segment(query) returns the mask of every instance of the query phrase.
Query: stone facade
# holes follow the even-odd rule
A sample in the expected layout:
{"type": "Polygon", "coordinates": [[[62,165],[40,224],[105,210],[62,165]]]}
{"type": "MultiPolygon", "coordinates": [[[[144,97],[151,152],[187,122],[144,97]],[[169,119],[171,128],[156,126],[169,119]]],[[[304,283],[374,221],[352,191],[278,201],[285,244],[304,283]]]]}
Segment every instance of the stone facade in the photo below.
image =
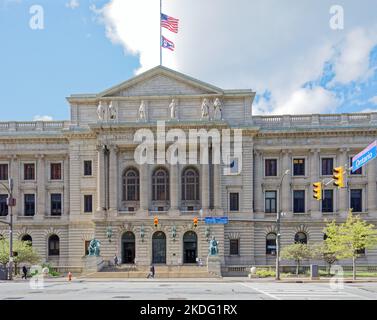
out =
{"type": "MultiPolygon", "coordinates": [[[[0,122],[0,162],[14,181],[14,195],[18,202],[13,211],[15,223],[14,237],[21,239],[26,235],[32,236],[32,243],[44,260],[60,266],[84,266],[86,245],[95,237],[101,241],[101,256],[110,262],[115,254],[126,263],[134,262],[138,265],[149,265],[152,261],[175,265],[194,262],[197,256],[206,264],[208,251],[208,240],[214,235],[219,243],[219,254],[222,266],[274,265],[274,255],[266,253],[266,236],[275,232],[274,220],[279,209],[285,213],[282,222],[282,246],[293,243],[297,233],[303,233],[309,243],[322,241],[325,219],[345,220],[351,197],[358,201],[362,217],[373,223],[377,221],[376,162],[372,160],[359,174],[347,176],[348,188],[339,190],[329,185],[327,189],[333,190],[330,210],[324,211],[320,202],[312,199],[312,182],[330,178],[323,167],[331,164],[335,166],[349,163],[350,158],[377,138],[377,117],[376,113],[285,116],[252,116],[252,105],[255,94],[252,90],[224,90],[191,78],[163,67],[158,67],[99,94],[87,95],[73,95],[67,98],[71,109],[71,120],[62,122],[0,122]],[[137,164],[134,159],[135,148],[134,135],[139,128],[149,128],[155,132],[158,120],[165,120],[166,130],[178,128],[186,132],[190,129],[242,129],[242,170],[240,174],[223,175],[224,165],[203,165],[137,164]],[[183,175],[187,167],[198,174],[198,190],[194,200],[182,198],[183,175]],[[168,173],[168,188],[164,189],[166,201],[156,199],[152,180],[159,168],[168,173]],[[217,97],[221,103],[221,117],[213,118],[214,110],[210,108],[209,118],[202,118],[202,99],[208,99],[211,107],[217,97]],[[227,216],[230,223],[223,225],[207,225],[200,219],[206,216],[227,216]],[[132,172],[136,173],[138,196],[132,197],[132,172]],[[34,214],[24,214],[33,211],[26,199],[30,194],[35,200],[34,214]],[[276,205],[268,206],[266,200],[272,193],[276,205]],[[130,173],[130,188],[125,190],[126,173],[130,173]],[[176,105],[173,119],[170,107],[173,98],[176,105]],[[292,172],[283,179],[280,187],[281,177],[287,168],[292,172]],[[29,176],[28,165],[32,165],[34,175],[29,176]],[[194,217],[199,217],[198,227],[193,226],[194,217]],[[52,164],[58,164],[56,169],[60,174],[53,172],[52,164]],[[154,217],[158,217],[159,225],[154,227],[154,217]],[[50,241],[52,236],[57,236],[59,241],[50,241]],[[140,106],[143,101],[143,114],[141,118],[140,106]],[[57,203],[51,200],[58,195],[57,203]]],[[[377,264],[377,250],[368,250],[359,262],[366,264],[377,264]]],[[[0,223],[0,235],[8,237],[8,229],[0,223]]],[[[6,194],[5,189],[0,185],[0,194],[6,194]]]]}

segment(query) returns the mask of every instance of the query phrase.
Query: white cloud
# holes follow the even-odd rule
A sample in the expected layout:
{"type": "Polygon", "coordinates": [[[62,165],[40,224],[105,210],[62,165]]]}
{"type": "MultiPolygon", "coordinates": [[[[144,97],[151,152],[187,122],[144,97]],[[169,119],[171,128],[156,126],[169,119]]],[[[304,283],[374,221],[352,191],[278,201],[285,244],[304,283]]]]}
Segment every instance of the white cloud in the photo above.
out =
{"type": "Polygon", "coordinates": [[[377,35],[375,30],[368,30],[359,27],[349,32],[340,47],[340,54],[335,60],[335,77],[333,82],[338,82],[344,84],[346,84],[352,81],[356,81],[362,78],[365,78],[371,75],[369,68],[369,60],[370,52],[377,43],[377,35]]]}
{"type": "Polygon", "coordinates": [[[77,0],[70,0],[70,1],[66,3],[66,7],[71,9],[73,10],[79,7],[80,5],[79,1],[77,0]]]}
{"type": "Polygon", "coordinates": [[[377,105],[377,96],[373,96],[375,97],[370,98],[369,101],[370,102],[373,104],[377,105]]]}
{"type": "MultiPolygon", "coordinates": [[[[251,88],[259,93],[270,91],[272,96],[270,101],[262,99],[253,107],[258,113],[295,112],[310,112],[297,106],[312,98],[322,105],[312,108],[329,112],[337,105],[335,97],[328,91],[320,88],[302,89],[304,83],[320,78],[326,61],[334,61],[336,72],[336,81],[345,82],[359,78],[368,73],[368,50],[377,42],[374,38],[371,27],[375,22],[375,15],[377,4],[376,0],[365,0],[362,6],[352,0],[339,0],[337,4],[345,6],[345,31],[335,31],[329,28],[329,8],[334,4],[332,0],[306,2],[298,0],[290,0],[290,5],[280,0],[238,0],[236,5],[230,4],[229,0],[209,0],[203,1],[181,0],[163,0],[163,12],[180,19],[180,29],[177,35],[163,28],[163,34],[175,43],[176,51],[163,50],[163,65],[224,88],[251,88]],[[334,58],[334,48],[340,49],[340,55],[334,58]],[[351,47],[353,41],[358,48],[351,47]]],[[[137,56],[140,62],[140,68],[134,72],[139,73],[159,64],[159,2],[154,0],[110,0],[101,8],[92,7],[92,11],[105,27],[106,35],[112,43],[122,45],[126,54],[137,56]]]]}
{"type": "Polygon", "coordinates": [[[45,115],[37,115],[33,117],[33,121],[53,121],[53,118],[51,116],[45,115]]]}

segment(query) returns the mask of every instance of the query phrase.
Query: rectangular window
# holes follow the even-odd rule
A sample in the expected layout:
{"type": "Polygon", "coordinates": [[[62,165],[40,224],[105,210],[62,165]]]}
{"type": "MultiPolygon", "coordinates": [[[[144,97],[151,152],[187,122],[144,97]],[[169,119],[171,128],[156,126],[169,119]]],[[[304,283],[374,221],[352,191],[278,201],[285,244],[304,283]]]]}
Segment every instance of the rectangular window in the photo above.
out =
{"type": "Polygon", "coordinates": [[[298,159],[293,159],[293,175],[296,176],[305,176],[305,159],[301,158],[296,158],[298,159]]]}
{"type": "Polygon", "coordinates": [[[88,160],[84,161],[84,176],[92,176],[92,162],[93,161],[88,160]]]}
{"type": "Polygon", "coordinates": [[[350,194],[350,206],[353,210],[353,212],[362,212],[362,190],[360,189],[351,189],[350,194]]]}
{"type": "Polygon", "coordinates": [[[293,212],[296,213],[304,213],[305,211],[305,191],[303,190],[294,190],[293,193],[293,212]]]}
{"type": "Polygon", "coordinates": [[[229,196],[229,201],[230,211],[239,211],[239,193],[230,193],[229,196]]]}
{"type": "Polygon", "coordinates": [[[89,255],[89,250],[90,240],[88,241],[89,240],[85,240],[84,244],[84,248],[85,256],[89,255]]]}
{"type": "Polygon", "coordinates": [[[27,216],[34,216],[35,214],[35,194],[25,194],[24,197],[24,215],[27,216]]]}
{"type": "Polygon", "coordinates": [[[51,180],[61,180],[62,178],[62,172],[61,163],[51,163],[51,180]]]}
{"type": "Polygon", "coordinates": [[[328,213],[329,212],[333,212],[333,190],[324,190],[323,194],[322,203],[322,212],[328,213]]]}
{"type": "Polygon", "coordinates": [[[8,180],[8,164],[0,164],[0,180],[4,181],[8,180]]]}
{"type": "Polygon", "coordinates": [[[230,239],[230,255],[239,255],[239,239],[230,239]]]}
{"type": "Polygon", "coordinates": [[[265,176],[277,176],[277,159],[266,159],[265,162],[265,176]]]}
{"type": "Polygon", "coordinates": [[[35,180],[35,164],[31,163],[25,163],[24,166],[24,180],[35,180]]]}
{"type": "Polygon", "coordinates": [[[7,201],[8,195],[1,194],[0,197],[0,216],[7,216],[8,214],[8,210],[7,201]]]}
{"type": "Polygon", "coordinates": [[[277,213],[277,191],[266,191],[265,194],[265,213],[277,213]]]}
{"type": "Polygon", "coordinates": [[[91,213],[92,211],[92,195],[84,195],[84,212],[87,213],[91,213]]]}
{"type": "MultiPolygon", "coordinates": [[[[353,175],[362,175],[362,167],[361,167],[354,172],[350,171],[350,174],[353,175]]],[[[350,159],[350,167],[352,167],[352,156],[350,159]]]]}
{"type": "Polygon", "coordinates": [[[60,194],[51,194],[51,216],[61,216],[62,212],[62,195],[60,194]]]}
{"type": "Polygon", "coordinates": [[[332,158],[322,158],[321,160],[322,168],[322,175],[325,176],[329,176],[333,174],[333,163],[334,159],[332,158]]]}

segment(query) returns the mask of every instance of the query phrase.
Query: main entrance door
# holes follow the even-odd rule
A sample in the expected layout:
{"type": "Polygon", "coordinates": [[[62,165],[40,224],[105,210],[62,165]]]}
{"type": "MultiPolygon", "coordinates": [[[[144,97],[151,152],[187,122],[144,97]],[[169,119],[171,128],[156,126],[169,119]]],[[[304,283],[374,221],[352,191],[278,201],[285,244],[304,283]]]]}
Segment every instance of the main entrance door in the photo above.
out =
{"type": "Polygon", "coordinates": [[[153,234],[152,241],[152,262],[155,264],[165,264],[166,262],[166,236],[164,232],[158,231],[153,234]]]}
{"type": "Polygon", "coordinates": [[[184,263],[194,263],[196,262],[197,252],[197,237],[196,233],[192,231],[189,231],[184,234],[183,239],[183,251],[184,263]]]}
{"type": "Polygon", "coordinates": [[[129,264],[133,264],[135,259],[135,237],[133,233],[131,232],[125,232],[122,236],[122,263],[129,264]]]}

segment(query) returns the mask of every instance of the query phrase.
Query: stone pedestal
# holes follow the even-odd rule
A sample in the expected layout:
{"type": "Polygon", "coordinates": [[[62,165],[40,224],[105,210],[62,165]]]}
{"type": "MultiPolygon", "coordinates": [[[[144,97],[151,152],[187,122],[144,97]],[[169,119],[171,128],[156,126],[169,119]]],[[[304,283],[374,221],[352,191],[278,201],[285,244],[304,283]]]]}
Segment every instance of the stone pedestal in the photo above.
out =
{"type": "Polygon", "coordinates": [[[86,256],[84,262],[85,273],[86,272],[97,272],[101,270],[104,266],[104,262],[102,258],[103,257],[91,256],[86,256]]]}
{"type": "Polygon", "coordinates": [[[221,277],[221,261],[219,256],[213,256],[209,255],[207,258],[207,270],[208,272],[217,276],[221,277]]]}

